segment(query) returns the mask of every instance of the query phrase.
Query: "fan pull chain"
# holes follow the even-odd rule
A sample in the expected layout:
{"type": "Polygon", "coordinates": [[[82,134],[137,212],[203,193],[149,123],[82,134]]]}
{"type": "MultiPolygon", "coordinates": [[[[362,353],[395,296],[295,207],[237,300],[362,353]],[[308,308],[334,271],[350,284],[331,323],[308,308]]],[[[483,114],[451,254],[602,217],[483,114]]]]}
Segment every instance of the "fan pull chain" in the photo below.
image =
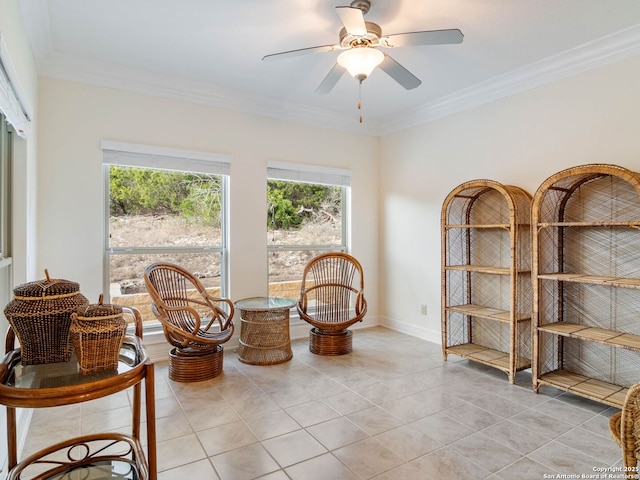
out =
{"type": "Polygon", "coordinates": [[[362,123],[363,121],[361,106],[361,96],[362,82],[362,78],[359,82],[358,100],[357,107],[359,111],[360,109],[359,123],[362,123]]]}

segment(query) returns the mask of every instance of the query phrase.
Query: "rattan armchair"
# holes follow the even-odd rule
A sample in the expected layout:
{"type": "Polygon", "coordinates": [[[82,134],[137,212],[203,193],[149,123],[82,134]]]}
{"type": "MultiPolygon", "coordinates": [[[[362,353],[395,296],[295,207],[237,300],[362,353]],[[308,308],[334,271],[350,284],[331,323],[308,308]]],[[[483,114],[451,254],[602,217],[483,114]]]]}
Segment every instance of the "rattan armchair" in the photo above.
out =
{"type": "Polygon", "coordinates": [[[622,449],[622,456],[624,467],[630,468],[629,472],[634,472],[640,456],[640,382],[629,388],[624,401],[622,411],[615,414],[610,418],[609,428],[612,436],[616,442],[622,449]]]}
{"type": "Polygon", "coordinates": [[[223,344],[232,337],[234,330],[233,320],[234,306],[230,300],[211,296],[198,278],[180,266],[170,263],[157,262],[146,267],[144,275],[147,289],[152,299],[152,310],[157,319],[161,322],[166,339],[173,347],[169,354],[169,378],[176,381],[189,382],[207,380],[221,374],[223,359],[223,344]]]}
{"type": "Polygon", "coordinates": [[[341,355],[352,352],[352,332],[347,328],[355,323],[363,320],[367,310],[367,303],[364,296],[364,279],[362,266],[357,259],[346,253],[332,252],[319,255],[311,260],[304,269],[301,292],[297,305],[299,317],[312,325],[309,348],[312,353],[323,355],[341,355]]]}

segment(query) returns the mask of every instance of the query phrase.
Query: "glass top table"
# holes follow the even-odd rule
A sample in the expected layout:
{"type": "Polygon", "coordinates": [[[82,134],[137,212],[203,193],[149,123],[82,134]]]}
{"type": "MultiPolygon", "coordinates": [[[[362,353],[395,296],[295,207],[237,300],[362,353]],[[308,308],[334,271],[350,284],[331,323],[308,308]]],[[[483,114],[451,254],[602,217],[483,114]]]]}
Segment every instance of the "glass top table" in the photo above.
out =
{"type": "Polygon", "coordinates": [[[266,311],[284,309],[288,310],[292,308],[296,305],[296,301],[287,298],[277,297],[253,297],[236,301],[235,305],[238,309],[246,311],[266,311]]]}
{"type": "Polygon", "coordinates": [[[78,478],[116,478],[136,480],[156,480],[156,448],[154,378],[154,366],[142,344],[141,338],[134,335],[126,335],[121,346],[117,368],[83,375],[74,354],[69,362],[29,365],[22,365],[19,348],[10,351],[0,363],[0,403],[7,407],[7,438],[10,473],[6,480],[15,480],[31,478],[74,480],[78,478]],[[86,435],[64,441],[35,453],[17,464],[17,447],[16,408],[44,408],[83,402],[107,396],[133,387],[132,418],[132,435],[108,432],[86,435]],[[140,442],[142,390],[143,383],[146,406],[146,423],[147,445],[146,458],[140,442]],[[85,476],[94,470],[90,477],[85,476]]]}
{"type": "Polygon", "coordinates": [[[87,480],[91,479],[102,480],[112,479],[129,480],[145,480],[151,478],[139,442],[135,439],[122,434],[104,434],[88,435],[78,439],[72,439],[44,449],[25,459],[10,471],[7,480],[55,480],[87,480]]]}
{"type": "Polygon", "coordinates": [[[44,364],[24,365],[19,361],[10,370],[4,385],[11,388],[32,390],[36,389],[65,387],[83,384],[113,377],[129,372],[141,362],[140,353],[134,342],[124,342],[120,349],[117,369],[103,370],[96,371],[89,374],[82,374],[74,351],[69,362],[64,362],[44,364]]]}
{"type": "Polygon", "coordinates": [[[59,474],[55,474],[48,479],[53,480],[80,480],[96,478],[102,480],[114,479],[129,480],[137,480],[140,478],[135,467],[128,463],[123,461],[113,460],[115,461],[106,461],[96,462],[87,469],[83,467],[82,471],[80,475],[74,474],[74,472],[64,472],[59,474]]]}

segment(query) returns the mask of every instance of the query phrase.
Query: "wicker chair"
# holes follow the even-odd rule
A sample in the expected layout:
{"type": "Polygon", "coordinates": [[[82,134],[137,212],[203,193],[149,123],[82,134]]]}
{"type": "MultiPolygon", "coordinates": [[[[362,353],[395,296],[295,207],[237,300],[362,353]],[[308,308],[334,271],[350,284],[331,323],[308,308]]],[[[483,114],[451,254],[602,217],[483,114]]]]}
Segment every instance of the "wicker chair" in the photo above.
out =
{"type": "Polygon", "coordinates": [[[622,455],[624,466],[632,469],[630,471],[634,472],[640,456],[640,382],[629,388],[623,406],[622,411],[615,414],[610,418],[609,428],[612,436],[622,450],[622,455]]]}
{"type": "Polygon", "coordinates": [[[223,344],[230,339],[234,331],[233,321],[234,305],[229,299],[212,297],[199,280],[189,272],[176,264],[157,262],[146,267],[144,276],[147,288],[152,300],[152,309],[154,314],[162,324],[166,339],[174,347],[169,354],[169,378],[176,381],[187,382],[201,381],[213,378],[221,373],[223,361],[223,344]]]}
{"type": "Polygon", "coordinates": [[[348,328],[353,324],[362,320],[367,310],[367,303],[363,295],[364,285],[363,269],[357,259],[345,253],[333,252],[319,255],[311,260],[305,267],[297,307],[300,318],[312,325],[309,348],[312,353],[323,355],[341,355],[352,352],[352,333],[348,328]]]}

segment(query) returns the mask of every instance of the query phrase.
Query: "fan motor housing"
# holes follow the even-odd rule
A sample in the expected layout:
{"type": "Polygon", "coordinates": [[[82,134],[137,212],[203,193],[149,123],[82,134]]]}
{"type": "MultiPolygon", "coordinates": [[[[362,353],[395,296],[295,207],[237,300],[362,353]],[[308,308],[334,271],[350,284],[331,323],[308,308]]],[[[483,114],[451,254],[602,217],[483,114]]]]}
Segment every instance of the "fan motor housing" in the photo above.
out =
{"type": "Polygon", "coordinates": [[[355,0],[351,2],[350,7],[359,9],[364,13],[362,14],[367,14],[370,9],[371,5],[370,0],[355,0]]]}
{"type": "Polygon", "coordinates": [[[371,22],[365,22],[367,33],[363,36],[355,36],[347,32],[346,28],[341,28],[339,35],[341,47],[346,48],[358,46],[374,46],[379,44],[382,33],[381,27],[375,23],[371,22]]]}

